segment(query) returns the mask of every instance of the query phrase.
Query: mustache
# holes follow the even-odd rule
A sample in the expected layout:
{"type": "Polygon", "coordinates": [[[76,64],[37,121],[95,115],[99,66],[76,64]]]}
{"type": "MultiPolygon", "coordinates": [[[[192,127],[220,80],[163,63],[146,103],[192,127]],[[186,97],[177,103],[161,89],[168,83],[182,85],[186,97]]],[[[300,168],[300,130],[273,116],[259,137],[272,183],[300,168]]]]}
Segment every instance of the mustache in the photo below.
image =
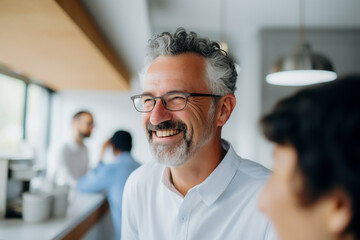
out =
{"type": "Polygon", "coordinates": [[[186,124],[180,121],[175,122],[171,121],[166,121],[161,123],[157,125],[154,125],[149,122],[151,121],[148,121],[146,125],[146,128],[148,132],[160,130],[165,130],[178,129],[184,131],[186,130],[186,124]]]}

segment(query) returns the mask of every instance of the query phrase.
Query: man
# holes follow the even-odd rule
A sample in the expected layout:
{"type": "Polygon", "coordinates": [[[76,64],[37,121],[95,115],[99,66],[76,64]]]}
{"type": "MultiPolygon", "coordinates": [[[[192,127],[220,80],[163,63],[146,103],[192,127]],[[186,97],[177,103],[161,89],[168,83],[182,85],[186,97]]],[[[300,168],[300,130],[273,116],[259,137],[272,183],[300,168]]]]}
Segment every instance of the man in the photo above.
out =
{"type": "Polygon", "coordinates": [[[82,176],[87,172],[89,165],[89,161],[88,150],[84,143],[84,139],[90,137],[94,126],[94,122],[93,117],[91,113],[87,111],[79,111],[73,116],[72,121],[72,136],[70,139],[51,151],[49,155],[50,160],[48,170],[48,176],[51,182],[60,185],[67,184],[73,187],[76,185],[76,180],[82,176]]]}
{"type": "Polygon", "coordinates": [[[155,37],[149,41],[147,58],[148,62],[143,86],[144,90],[143,94],[132,97],[135,109],[143,114],[143,122],[152,153],[156,161],[152,161],[135,171],[129,178],[125,188],[123,206],[123,222],[122,239],[168,240],[173,239],[244,239],[249,240],[272,239],[269,223],[256,207],[256,200],[265,181],[269,174],[268,170],[257,164],[240,158],[228,142],[221,139],[221,130],[233,111],[236,101],[234,94],[237,76],[233,61],[217,44],[206,38],[200,38],[194,33],[188,33],[180,27],[175,34],[164,33],[155,37]]]}
{"type": "Polygon", "coordinates": [[[93,170],[81,178],[77,182],[77,190],[84,192],[93,192],[106,191],[108,200],[110,205],[111,212],[115,233],[115,239],[121,239],[121,212],[123,189],[126,181],[128,177],[134,170],[140,166],[132,157],[130,153],[132,146],[132,137],[127,131],[117,131],[111,138],[104,143],[101,156],[103,156],[105,150],[109,145],[112,149],[115,157],[116,158],[114,162],[110,164],[104,164],[101,160],[99,165],[93,170]]]}
{"type": "Polygon", "coordinates": [[[274,151],[274,170],[259,200],[260,208],[272,219],[280,240],[345,240],[349,239],[360,240],[360,118],[360,75],[355,75],[342,78],[332,82],[319,85],[300,91],[294,95],[279,102],[272,111],[262,119],[263,132],[268,139],[276,144],[274,151]]]}

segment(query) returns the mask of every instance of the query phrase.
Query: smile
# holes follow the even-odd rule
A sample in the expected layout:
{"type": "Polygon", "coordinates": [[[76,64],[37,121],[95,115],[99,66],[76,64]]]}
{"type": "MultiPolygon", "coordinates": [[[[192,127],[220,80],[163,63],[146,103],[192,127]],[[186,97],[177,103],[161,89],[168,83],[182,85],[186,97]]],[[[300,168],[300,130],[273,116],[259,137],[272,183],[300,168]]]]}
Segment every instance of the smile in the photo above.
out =
{"type": "Polygon", "coordinates": [[[167,137],[179,134],[181,131],[178,129],[172,129],[168,130],[159,130],[155,131],[157,137],[167,137]]]}

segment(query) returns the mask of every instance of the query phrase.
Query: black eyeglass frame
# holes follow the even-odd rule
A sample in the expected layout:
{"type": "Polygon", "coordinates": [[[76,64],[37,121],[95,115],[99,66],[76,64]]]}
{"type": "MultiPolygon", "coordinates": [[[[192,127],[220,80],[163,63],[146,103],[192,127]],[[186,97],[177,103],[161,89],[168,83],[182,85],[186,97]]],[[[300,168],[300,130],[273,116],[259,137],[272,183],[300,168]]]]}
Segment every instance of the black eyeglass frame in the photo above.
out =
{"type": "Polygon", "coordinates": [[[211,97],[220,98],[223,96],[219,95],[209,94],[195,93],[175,92],[170,92],[158,97],[154,97],[154,96],[147,94],[143,94],[131,96],[131,99],[133,103],[135,109],[139,112],[144,113],[151,112],[154,108],[157,102],[156,99],[161,99],[161,101],[166,110],[171,111],[180,111],[184,109],[187,105],[188,99],[188,97],[192,96],[193,97],[211,97]],[[180,94],[184,95],[185,99],[184,107],[180,109],[172,110],[173,109],[168,109],[166,105],[166,101],[164,99],[165,96],[171,94],[180,94]],[[151,98],[152,98],[153,102],[154,102],[153,106],[150,110],[146,111],[142,111],[138,110],[135,104],[135,99],[143,97],[143,96],[147,96],[151,98]]]}

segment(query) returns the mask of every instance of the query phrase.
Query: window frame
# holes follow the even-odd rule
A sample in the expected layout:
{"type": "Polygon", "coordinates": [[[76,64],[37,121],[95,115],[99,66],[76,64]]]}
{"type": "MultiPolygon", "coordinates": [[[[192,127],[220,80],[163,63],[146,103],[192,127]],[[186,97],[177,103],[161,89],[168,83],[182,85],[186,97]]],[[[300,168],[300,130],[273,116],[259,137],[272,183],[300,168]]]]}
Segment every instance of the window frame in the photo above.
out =
{"type": "Polygon", "coordinates": [[[1,65],[0,66],[0,74],[2,74],[15,79],[15,80],[19,80],[25,82],[24,97],[23,111],[22,128],[23,132],[22,136],[22,140],[27,140],[26,132],[27,124],[28,98],[29,87],[31,84],[36,85],[42,88],[48,92],[49,96],[49,100],[46,119],[46,131],[45,148],[47,151],[49,147],[50,137],[51,122],[52,106],[52,101],[53,95],[56,91],[46,86],[39,82],[24,75],[20,72],[11,69],[5,66],[1,65]]]}

